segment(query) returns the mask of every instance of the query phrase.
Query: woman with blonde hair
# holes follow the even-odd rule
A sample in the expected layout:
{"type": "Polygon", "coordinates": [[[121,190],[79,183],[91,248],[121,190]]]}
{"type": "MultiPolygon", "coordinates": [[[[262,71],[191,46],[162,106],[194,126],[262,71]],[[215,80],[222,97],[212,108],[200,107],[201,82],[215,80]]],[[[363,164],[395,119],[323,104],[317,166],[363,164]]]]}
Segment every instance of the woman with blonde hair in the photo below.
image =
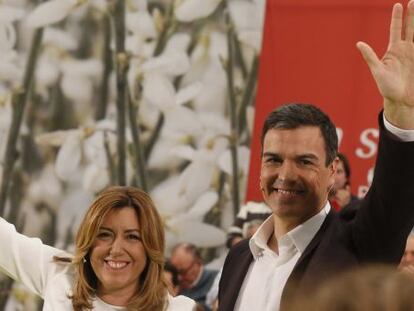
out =
{"type": "Polygon", "coordinates": [[[195,302],[184,296],[172,297],[168,294],[163,272],[164,260],[164,233],[162,221],[150,197],[140,189],[129,187],[111,187],[101,193],[90,206],[77,233],[75,255],[71,256],[62,251],[43,244],[39,239],[29,238],[16,232],[15,227],[0,217],[0,268],[14,279],[23,283],[30,289],[44,299],[44,310],[73,310],[78,311],[91,310],[106,311],[119,310],[150,311],[179,311],[194,310],[195,302]]]}

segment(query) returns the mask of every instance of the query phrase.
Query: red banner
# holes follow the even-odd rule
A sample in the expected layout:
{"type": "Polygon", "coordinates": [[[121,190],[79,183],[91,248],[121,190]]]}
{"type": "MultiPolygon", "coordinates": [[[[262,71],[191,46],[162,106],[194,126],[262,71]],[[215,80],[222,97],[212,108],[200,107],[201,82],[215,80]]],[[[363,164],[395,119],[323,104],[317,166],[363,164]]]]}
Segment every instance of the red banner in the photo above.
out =
{"type": "Polygon", "coordinates": [[[370,170],[374,164],[377,151],[378,135],[377,115],[382,106],[382,98],[378,92],[374,81],[366,64],[355,45],[357,41],[367,42],[377,53],[380,58],[385,51],[388,42],[389,28],[393,0],[267,0],[266,13],[256,103],[256,111],[252,145],[248,187],[246,200],[262,200],[259,187],[260,165],[260,137],[263,120],[271,110],[285,103],[294,102],[302,102],[315,104],[328,114],[336,125],[340,140],[339,150],[345,154],[350,160],[352,172],[351,185],[354,194],[363,194],[367,187],[370,170]]]}

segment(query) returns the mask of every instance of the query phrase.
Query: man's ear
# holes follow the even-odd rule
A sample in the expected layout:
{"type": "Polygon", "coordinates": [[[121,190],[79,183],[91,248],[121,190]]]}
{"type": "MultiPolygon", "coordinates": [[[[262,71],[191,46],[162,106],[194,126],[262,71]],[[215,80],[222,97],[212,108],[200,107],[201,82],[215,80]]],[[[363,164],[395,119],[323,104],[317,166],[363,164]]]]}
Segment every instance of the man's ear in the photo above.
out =
{"type": "Polygon", "coordinates": [[[330,187],[334,187],[333,186],[335,182],[335,177],[337,173],[337,169],[339,161],[340,161],[338,157],[336,157],[329,166],[330,171],[329,182],[330,187]]]}

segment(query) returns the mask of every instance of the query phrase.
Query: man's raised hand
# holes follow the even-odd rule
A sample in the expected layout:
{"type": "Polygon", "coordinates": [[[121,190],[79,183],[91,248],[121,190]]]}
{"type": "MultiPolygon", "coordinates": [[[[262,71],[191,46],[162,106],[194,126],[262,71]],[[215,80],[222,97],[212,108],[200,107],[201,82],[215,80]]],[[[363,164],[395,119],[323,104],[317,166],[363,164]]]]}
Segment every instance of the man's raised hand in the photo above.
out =
{"type": "Polygon", "coordinates": [[[413,40],[414,34],[414,0],[411,0],[407,6],[405,21],[405,26],[403,22],[403,6],[399,3],[395,4],[393,8],[390,29],[390,34],[388,47],[386,52],[382,59],[379,59],[376,54],[370,46],[363,42],[358,42],[357,46],[366,61],[377,84],[379,90],[384,99],[384,112],[387,120],[396,126],[403,129],[414,129],[414,44],[413,40]]]}

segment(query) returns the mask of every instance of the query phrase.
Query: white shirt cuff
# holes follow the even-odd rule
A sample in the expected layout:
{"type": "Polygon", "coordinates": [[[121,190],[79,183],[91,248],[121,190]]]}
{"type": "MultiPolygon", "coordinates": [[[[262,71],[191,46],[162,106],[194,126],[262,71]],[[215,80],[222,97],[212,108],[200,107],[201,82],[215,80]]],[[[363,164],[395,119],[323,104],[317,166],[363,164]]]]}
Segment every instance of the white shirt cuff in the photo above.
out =
{"type": "Polygon", "coordinates": [[[404,142],[409,142],[414,141],[414,130],[409,130],[401,129],[393,125],[386,119],[385,114],[383,114],[383,119],[385,128],[392,134],[396,136],[399,139],[404,142]]]}

